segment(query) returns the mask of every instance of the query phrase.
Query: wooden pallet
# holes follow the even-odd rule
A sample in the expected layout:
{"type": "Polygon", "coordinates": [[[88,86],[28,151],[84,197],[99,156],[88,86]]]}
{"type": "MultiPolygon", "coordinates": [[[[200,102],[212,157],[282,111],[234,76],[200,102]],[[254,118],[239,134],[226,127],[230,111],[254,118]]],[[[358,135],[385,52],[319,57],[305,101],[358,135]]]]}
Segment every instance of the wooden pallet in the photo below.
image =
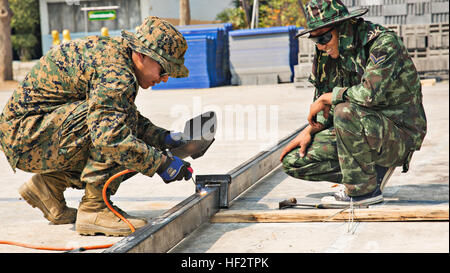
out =
{"type": "MultiPolygon", "coordinates": [[[[214,223],[281,223],[304,222],[319,222],[328,221],[339,222],[348,221],[350,217],[350,210],[343,211],[338,209],[296,209],[278,210],[221,210],[212,217],[210,221],[214,223]]],[[[362,209],[354,209],[353,221],[364,222],[386,222],[409,221],[449,221],[449,206],[448,205],[404,206],[378,206],[362,209]]]]}

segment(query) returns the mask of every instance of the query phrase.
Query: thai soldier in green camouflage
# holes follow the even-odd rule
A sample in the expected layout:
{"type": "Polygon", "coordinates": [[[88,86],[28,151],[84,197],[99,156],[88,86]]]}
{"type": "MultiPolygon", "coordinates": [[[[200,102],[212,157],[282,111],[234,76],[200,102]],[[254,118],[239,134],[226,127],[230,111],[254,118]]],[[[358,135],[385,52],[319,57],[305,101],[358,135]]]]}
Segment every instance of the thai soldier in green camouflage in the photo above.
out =
{"type": "MultiPolygon", "coordinates": [[[[127,31],[122,31],[122,36],[113,38],[92,36],[68,42],[50,50],[32,69],[8,101],[0,118],[0,141],[4,152],[13,170],[17,168],[36,174],[19,189],[20,194],[31,205],[40,209],[48,220],[56,224],[75,223],[77,232],[85,235],[100,233],[121,237],[130,233],[129,227],[108,209],[102,200],[102,188],[109,177],[127,168],[151,177],[158,171],[165,182],[186,178],[187,162],[172,160],[161,153],[163,149],[176,147],[180,142],[172,139],[169,131],[154,125],[151,121],[140,114],[134,103],[139,86],[146,89],[171,77],[188,77],[188,70],[184,65],[184,56],[187,46],[185,39],[172,25],[156,17],[148,17],[134,34],[127,31]],[[86,189],[78,210],[66,206],[63,193],[67,187],[86,189]],[[177,162],[177,177],[171,177],[163,172],[177,162]]],[[[144,226],[147,221],[129,215],[117,208],[137,229],[144,226]]],[[[130,177],[117,178],[108,188],[108,197],[116,192],[120,182],[130,177]]]]}
{"type": "Polygon", "coordinates": [[[310,82],[315,86],[314,101],[310,108],[308,119],[309,124],[292,142],[288,144],[280,156],[285,172],[293,177],[313,181],[327,181],[344,184],[345,189],[332,196],[323,198],[322,203],[347,206],[351,200],[367,205],[383,201],[382,190],[386,181],[396,166],[402,166],[407,171],[413,151],[419,150],[426,133],[426,119],[422,103],[421,85],[417,71],[400,38],[390,30],[357,17],[366,13],[368,9],[359,9],[350,13],[340,0],[311,0],[305,7],[308,28],[297,35],[299,36],[309,33],[309,37],[316,43],[316,50],[310,82]]]}

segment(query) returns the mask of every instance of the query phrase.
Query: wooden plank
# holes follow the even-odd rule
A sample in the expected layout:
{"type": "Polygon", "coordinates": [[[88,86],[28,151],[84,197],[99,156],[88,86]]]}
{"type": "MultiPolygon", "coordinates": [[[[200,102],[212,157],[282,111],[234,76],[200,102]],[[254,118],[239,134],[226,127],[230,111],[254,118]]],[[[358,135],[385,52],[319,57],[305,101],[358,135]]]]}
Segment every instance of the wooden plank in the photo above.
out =
{"type": "MultiPolygon", "coordinates": [[[[221,210],[212,217],[210,221],[214,223],[281,223],[304,222],[315,222],[330,221],[337,222],[348,221],[350,211],[346,210],[339,213],[340,209],[310,209],[306,208],[304,209],[270,210],[221,210]],[[334,215],[331,219],[328,218],[334,215]]],[[[427,206],[386,206],[361,209],[355,209],[353,220],[361,222],[385,222],[408,221],[449,221],[449,209],[448,205],[429,205],[427,206]]]]}

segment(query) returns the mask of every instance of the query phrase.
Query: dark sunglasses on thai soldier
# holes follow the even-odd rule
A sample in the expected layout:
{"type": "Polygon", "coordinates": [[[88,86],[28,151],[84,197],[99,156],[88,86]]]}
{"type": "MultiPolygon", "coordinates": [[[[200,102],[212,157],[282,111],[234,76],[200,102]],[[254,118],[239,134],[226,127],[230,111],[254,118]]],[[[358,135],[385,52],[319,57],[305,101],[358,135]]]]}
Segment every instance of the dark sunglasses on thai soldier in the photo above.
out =
{"type": "Polygon", "coordinates": [[[331,29],[322,34],[318,36],[311,36],[311,33],[308,38],[314,42],[314,43],[318,44],[325,45],[330,42],[333,36],[331,32],[333,29],[332,27],[331,29]]]}

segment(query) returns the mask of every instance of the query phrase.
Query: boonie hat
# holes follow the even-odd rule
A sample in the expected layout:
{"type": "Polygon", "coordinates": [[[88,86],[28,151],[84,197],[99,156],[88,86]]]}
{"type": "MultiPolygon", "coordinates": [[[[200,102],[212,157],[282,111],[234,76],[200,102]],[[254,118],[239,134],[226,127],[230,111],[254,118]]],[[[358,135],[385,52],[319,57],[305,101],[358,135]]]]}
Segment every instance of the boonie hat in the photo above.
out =
{"type": "Polygon", "coordinates": [[[304,8],[304,11],[307,22],[307,29],[300,32],[300,33],[295,36],[298,37],[316,30],[321,28],[328,27],[335,24],[352,18],[361,16],[368,12],[368,8],[362,8],[349,12],[343,3],[339,0],[312,0],[306,4],[304,8]]]}
{"type": "Polygon", "coordinates": [[[130,47],[137,52],[141,53],[150,57],[161,65],[164,70],[168,73],[170,77],[179,78],[187,77],[190,73],[184,64],[184,56],[187,49],[187,42],[181,33],[172,25],[166,21],[154,16],[151,16],[146,18],[142,24],[136,29],[136,34],[122,29],[121,33],[123,38],[128,40],[130,47]]]}

